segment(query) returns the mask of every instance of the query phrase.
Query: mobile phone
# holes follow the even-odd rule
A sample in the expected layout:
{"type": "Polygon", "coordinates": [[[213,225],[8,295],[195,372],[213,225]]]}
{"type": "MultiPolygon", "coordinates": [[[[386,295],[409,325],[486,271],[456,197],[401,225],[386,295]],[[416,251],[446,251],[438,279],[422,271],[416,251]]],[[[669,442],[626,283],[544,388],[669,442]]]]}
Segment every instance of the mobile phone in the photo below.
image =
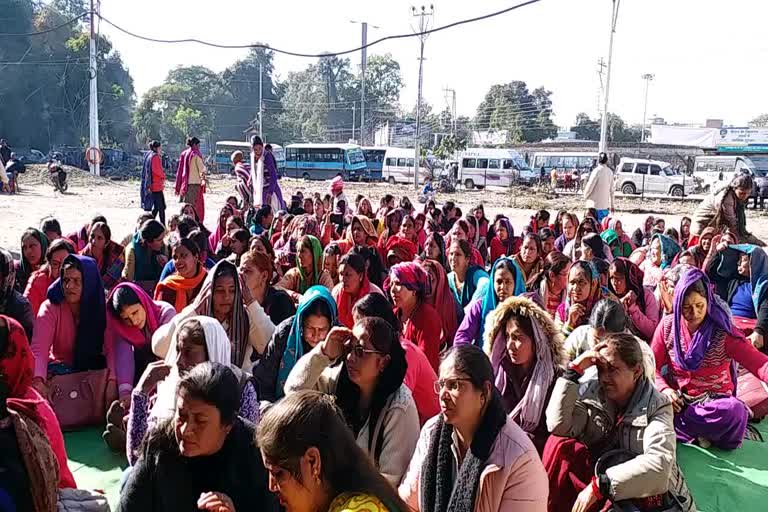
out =
{"type": "Polygon", "coordinates": [[[330,219],[333,224],[342,224],[344,221],[344,214],[342,213],[333,213],[330,215],[330,219]]]}

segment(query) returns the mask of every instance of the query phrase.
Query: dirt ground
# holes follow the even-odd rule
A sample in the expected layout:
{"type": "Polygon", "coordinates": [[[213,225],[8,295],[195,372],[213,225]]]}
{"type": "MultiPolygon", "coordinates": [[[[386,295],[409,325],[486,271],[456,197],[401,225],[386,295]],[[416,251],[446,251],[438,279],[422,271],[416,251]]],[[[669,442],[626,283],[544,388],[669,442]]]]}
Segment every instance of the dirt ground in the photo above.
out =
{"type": "MultiPolygon", "coordinates": [[[[106,216],[113,231],[113,238],[118,239],[133,231],[136,218],[141,212],[139,201],[139,183],[135,181],[118,182],[92,176],[79,170],[68,169],[70,186],[66,194],[55,193],[43,169],[35,168],[22,175],[20,181],[21,193],[14,196],[0,195],[0,216],[3,220],[0,232],[0,246],[18,251],[21,233],[29,226],[39,227],[42,219],[52,216],[59,220],[65,233],[78,229],[93,216],[99,214],[106,216]]],[[[585,206],[580,195],[554,195],[521,186],[515,189],[462,191],[452,194],[438,194],[438,204],[451,199],[466,213],[477,204],[484,203],[488,217],[504,212],[518,231],[535,211],[542,208],[548,209],[554,216],[558,209],[567,209],[581,214],[585,206]]],[[[691,214],[698,203],[694,201],[675,201],[637,198],[617,200],[617,209],[627,231],[634,231],[647,215],[664,216],[668,226],[678,227],[682,216],[691,214]]],[[[411,186],[377,183],[346,183],[345,192],[351,202],[357,194],[367,195],[376,208],[380,197],[389,192],[397,197],[408,195],[415,203],[416,193],[411,186]]],[[[206,197],[206,219],[213,219],[228,195],[234,194],[234,178],[226,176],[213,176],[206,197]]],[[[308,193],[328,191],[328,182],[309,182],[283,178],[281,185],[285,199],[298,190],[308,193]]],[[[765,211],[756,212],[750,209],[748,213],[748,228],[762,239],[768,240],[768,215],[765,211]]],[[[178,199],[173,195],[172,183],[168,183],[165,193],[168,206],[167,216],[178,212],[178,199]]]]}

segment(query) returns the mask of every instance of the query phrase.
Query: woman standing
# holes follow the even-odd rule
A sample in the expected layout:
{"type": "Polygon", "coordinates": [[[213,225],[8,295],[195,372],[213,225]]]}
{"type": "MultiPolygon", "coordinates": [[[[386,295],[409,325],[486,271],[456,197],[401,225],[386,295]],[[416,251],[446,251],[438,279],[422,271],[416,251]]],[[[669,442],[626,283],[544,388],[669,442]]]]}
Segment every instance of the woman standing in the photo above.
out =
{"type": "Polygon", "coordinates": [[[439,352],[441,344],[442,328],[440,317],[434,307],[427,303],[428,281],[427,275],[423,268],[416,263],[399,263],[390,269],[390,291],[396,314],[403,325],[403,335],[414,343],[424,352],[433,368],[437,370],[439,363],[439,352]]]}
{"type": "Polygon", "coordinates": [[[542,270],[537,281],[534,286],[532,291],[527,294],[533,301],[548,312],[552,318],[554,318],[558,307],[565,299],[569,271],[571,263],[570,259],[561,253],[554,250],[544,258],[542,270]]]}
{"type": "Polygon", "coordinates": [[[357,254],[348,254],[341,258],[339,266],[340,282],[333,288],[332,295],[338,306],[338,317],[340,324],[350,329],[354,326],[354,322],[352,313],[354,305],[361,299],[371,293],[385,294],[380,288],[369,281],[366,271],[366,263],[363,257],[357,254]]]}
{"type": "Polygon", "coordinates": [[[24,295],[29,301],[32,309],[33,318],[37,316],[41,305],[46,300],[46,296],[48,289],[53,282],[59,277],[61,266],[67,255],[74,253],[74,247],[68,239],[62,238],[52,242],[46,252],[46,264],[30,276],[24,295]]]}
{"type": "Polygon", "coordinates": [[[747,231],[746,226],[746,205],[755,183],[749,174],[738,173],[728,185],[715,187],[711,194],[704,199],[696,209],[693,215],[693,223],[691,227],[691,234],[697,236],[703,232],[705,228],[711,226],[720,231],[727,229],[736,234],[738,243],[747,243],[765,247],[763,242],[747,231]]]}
{"type": "Polygon", "coordinates": [[[650,340],[653,336],[660,317],[658,304],[652,290],[643,286],[643,273],[639,267],[626,258],[619,258],[613,261],[609,269],[609,289],[619,300],[624,307],[630,319],[634,331],[645,340],[650,340]]]}
{"type": "Polygon", "coordinates": [[[407,366],[404,352],[397,332],[383,319],[367,317],[360,320],[352,330],[342,327],[333,328],[321,343],[297,362],[290,374],[285,387],[286,395],[304,389],[315,389],[334,396],[360,447],[365,450],[381,473],[393,486],[399,484],[406,470],[418,438],[419,422],[416,406],[410,391],[403,382],[407,366]],[[330,366],[340,360],[340,365],[330,366]]]}
{"type": "Polygon", "coordinates": [[[468,242],[464,240],[455,240],[450,246],[448,254],[448,260],[451,271],[447,277],[449,286],[456,300],[462,308],[466,308],[472,300],[479,297],[488,285],[489,277],[487,273],[481,267],[471,264],[471,248],[468,242]]]}
{"type": "Polygon", "coordinates": [[[285,290],[295,302],[299,301],[301,295],[305,293],[311,286],[322,285],[330,291],[333,287],[333,282],[328,272],[322,270],[322,248],[320,242],[314,235],[304,235],[297,244],[296,265],[288,270],[276,286],[285,290]]]}
{"type": "Polygon", "coordinates": [[[148,144],[149,152],[145,155],[141,178],[141,202],[142,208],[146,211],[151,211],[153,218],[159,216],[160,223],[165,225],[165,215],[166,205],[163,191],[166,177],[162,164],[161,142],[154,140],[148,144]]]}
{"type": "Polygon", "coordinates": [[[175,244],[172,251],[175,270],[173,274],[157,284],[154,295],[154,300],[166,302],[174,306],[177,313],[181,312],[186,306],[192,302],[200,291],[207,272],[199,262],[199,247],[189,239],[180,239],[175,244]]]}
{"type": "Polygon", "coordinates": [[[151,432],[142,447],[140,459],[133,469],[121,493],[119,510],[127,512],[187,510],[261,510],[266,511],[273,510],[274,502],[267,488],[267,476],[259,449],[254,442],[255,428],[250,422],[243,421],[237,413],[240,400],[238,379],[229,367],[211,362],[204,362],[191,369],[178,383],[178,388],[173,390],[171,415],[151,432]]]}
{"type": "Polygon", "coordinates": [[[462,346],[453,348],[441,365],[439,379],[434,388],[440,398],[441,414],[429,421],[422,429],[415,452],[405,477],[398,490],[400,495],[414,512],[445,512],[453,510],[472,512],[545,512],[547,508],[548,485],[546,473],[533,444],[522,429],[506,414],[502,400],[494,385],[494,374],[489,360],[477,346],[462,346]]]}
{"type": "Polygon", "coordinates": [[[521,272],[527,291],[533,291],[535,285],[543,268],[542,252],[542,247],[541,240],[537,234],[530,233],[523,236],[520,252],[513,257],[514,260],[521,272]]]}
{"type": "Polygon", "coordinates": [[[521,272],[512,258],[500,258],[493,266],[491,272],[492,280],[480,297],[472,301],[466,310],[466,314],[458,329],[454,341],[454,345],[469,344],[474,344],[482,347],[485,325],[487,316],[496,308],[498,304],[510,297],[525,294],[525,286],[521,272]]]}
{"type": "Polygon", "coordinates": [[[529,299],[522,297],[510,297],[499,305],[489,316],[487,323],[489,328],[484,335],[484,351],[489,356],[495,377],[495,386],[501,395],[505,410],[529,436],[540,455],[549,436],[544,414],[552,389],[565,361],[562,337],[550,316],[529,299]]]}
{"type": "Polygon", "coordinates": [[[269,474],[269,489],[279,495],[279,500],[289,512],[312,512],[317,511],[340,512],[344,511],[395,512],[408,510],[407,505],[400,500],[390,484],[373,465],[364,448],[360,448],[347,424],[346,419],[334,400],[323,393],[308,390],[294,393],[277,403],[266,412],[258,428],[256,438],[269,474]]]}
{"type": "Polygon", "coordinates": [[[704,447],[711,445],[724,449],[734,449],[740,446],[746,431],[749,412],[743,402],[736,398],[736,362],[764,382],[768,382],[768,357],[744,341],[740,331],[733,328],[728,313],[715,298],[706,275],[698,269],[692,269],[682,275],[675,286],[673,314],[663,318],[656,331],[651,344],[656,360],[656,386],[672,403],[675,414],[675,428],[678,440],[688,443],[697,441],[704,447]],[[661,372],[667,366],[666,375],[661,372]]]}
{"type": "Polygon", "coordinates": [[[676,447],[671,404],[653,385],[644,373],[642,351],[636,338],[629,334],[609,334],[601,342],[572,362],[563,376],[558,379],[546,412],[548,426],[552,434],[546,445],[543,460],[550,482],[549,511],[556,512],[599,510],[607,499],[616,510],[677,510],[687,512],[696,511],[695,504],[676,461],[676,447]],[[582,383],[580,377],[597,366],[598,378],[582,383]],[[607,445],[621,450],[622,459],[612,459],[617,451],[605,453],[607,445]]]}
{"type": "Polygon", "coordinates": [[[49,243],[47,237],[41,232],[34,228],[28,228],[23,234],[21,238],[21,260],[15,262],[15,290],[22,294],[26,288],[29,279],[32,273],[40,269],[45,263],[45,256],[49,243]]]}
{"type": "Polygon", "coordinates": [[[99,269],[105,289],[108,291],[114,288],[117,283],[121,281],[124,265],[124,248],[120,245],[111,239],[111,231],[108,225],[102,222],[98,222],[90,226],[89,237],[89,244],[79,253],[85,256],[89,256],[95,260],[99,269]]]}

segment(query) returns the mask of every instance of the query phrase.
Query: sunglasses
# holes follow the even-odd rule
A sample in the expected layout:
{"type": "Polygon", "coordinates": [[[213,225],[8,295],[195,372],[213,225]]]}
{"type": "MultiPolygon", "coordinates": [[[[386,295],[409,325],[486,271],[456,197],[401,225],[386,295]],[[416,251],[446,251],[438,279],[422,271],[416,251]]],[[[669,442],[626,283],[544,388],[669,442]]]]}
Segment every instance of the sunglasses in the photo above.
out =
{"type": "Polygon", "coordinates": [[[356,358],[360,359],[364,357],[368,354],[387,355],[383,352],[378,350],[364,348],[363,345],[355,345],[350,349],[350,353],[356,358]]]}

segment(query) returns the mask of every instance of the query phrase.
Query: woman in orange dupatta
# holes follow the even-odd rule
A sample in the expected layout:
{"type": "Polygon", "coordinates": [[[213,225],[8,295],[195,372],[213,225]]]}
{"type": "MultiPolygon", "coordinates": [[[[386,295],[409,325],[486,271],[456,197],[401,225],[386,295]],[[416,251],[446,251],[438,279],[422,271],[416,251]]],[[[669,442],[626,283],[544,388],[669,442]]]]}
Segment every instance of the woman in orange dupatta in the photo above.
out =
{"type": "Polygon", "coordinates": [[[192,303],[200,291],[207,272],[199,262],[200,247],[189,239],[179,239],[173,247],[173,260],[176,268],[175,272],[159,283],[155,289],[154,300],[166,302],[173,305],[178,314],[188,305],[192,303]]]}
{"type": "Polygon", "coordinates": [[[336,242],[341,250],[342,255],[348,253],[354,246],[375,247],[378,242],[378,235],[376,229],[370,219],[363,215],[354,215],[350,225],[347,229],[345,238],[336,242]]]}
{"type": "Polygon", "coordinates": [[[384,295],[383,291],[377,286],[369,281],[367,273],[365,258],[359,254],[351,253],[342,257],[339,264],[339,271],[340,281],[332,291],[332,297],[336,301],[339,324],[351,329],[354,325],[352,310],[355,304],[362,298],[371,293],[376,293],[384,295]]]}

